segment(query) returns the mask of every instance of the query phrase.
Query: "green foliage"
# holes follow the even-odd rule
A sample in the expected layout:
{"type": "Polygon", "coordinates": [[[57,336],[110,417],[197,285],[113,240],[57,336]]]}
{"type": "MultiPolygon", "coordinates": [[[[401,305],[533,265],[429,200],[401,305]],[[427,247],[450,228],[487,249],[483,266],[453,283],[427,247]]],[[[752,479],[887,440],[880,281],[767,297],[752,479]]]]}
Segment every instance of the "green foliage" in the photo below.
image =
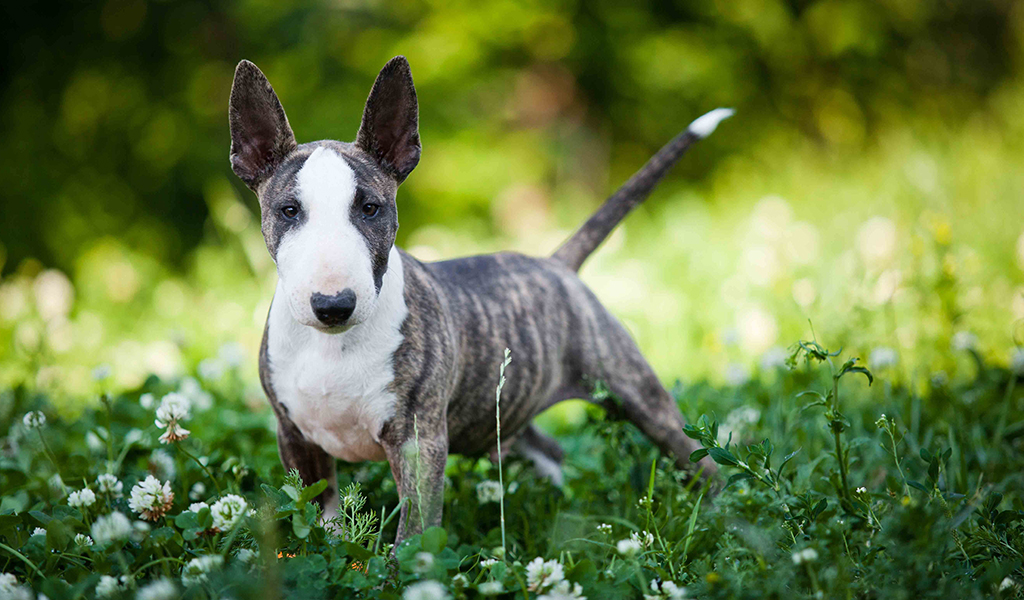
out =
{"type": "Polygon", "coordinates": [[[971,333],[986,363],[1007,364],[1020,331],[1008,335],[1007,324],[1024,315],[1023,282],[1019,213],[1024,98],[1014,2],[739,1],[707,5],[672,3],[358,3],[156,2],[108,0],[77,7],[12,4],[8,39],[7,92],[0,101],[0,185],[0,381],[10,387],[26,381],[45,387],[55,405],[68,409],[97,390],[90,373],[99,363],[113,366],[109,390],[137,389],[152,371],[166,378],[192,371],[226,342],[242,345],[248,396],[259,395],[254,372],[264,316],[275,287],[274,265],[262,244],[257,206],[229,169],[226,108],[233,67],[242,56],[259,62],[279,90],[299,139],[352,139],[374,74],[395,53],[410,56],[419,90],[424,156],[399,193],[399,244],[424,260],[511,248],[533,254],[548,254],[657,148],[697,116],[718,105],[737,107],[737,116],[696,147],[587,265],[582,276],[629,327],[657,371],[724,382],[753,371],[765,353],[804,335],[807,315],[820,324],[819,335],[866,359],[879,344],[899,352],[887,379],[927,387],[930,372],[971,376],[976,363],[948,348],[958,333],[971,333]]]}
{"type": "Polygon", "coordinates": [[[140,392],[160,395],[179,386],[152,377],[142,390],[114,397],[68,421],[55,412],[44,397],[22,386],[2,393],[0,411],[7,428],[0,468],[0,569],[52,599],[96,596],[100,591],[128,597],[164,579],[193,598],[264,595],[269,590],[306,597],[427,598],[436,582],[456,599],[494,592],[509,598],[581,594],[591,598],[641,597],[671,598],[684,586],[690,598],[916,597],[925,598],[1020,597],[1024,580],[1024,457],[1021,446],[1024,418],[1016,374],[987,364],[979,377],[937,387],[924,398],[881,378],[869,387],[845,376],[868,373],[815,342],[795,346],[793,367],[770,382],[754,381],[737,390],[700,384],[678,389],[687,411],[727,412],[725,419],[705,415],[686,425],[685,433],[702,444],[694,459],[709,455],[723,468],[724,488],[707,491],[694,486],[633,427],[606,419],[595,405],[581,431],[562,440],[567,450],[565,487],[559,489],[534,475],[528,464],[514,458],[504,463],[506,549],[502,549],[502,519],[491,490],[498,477],[497,466],[486,459],[452,458],[448,467],[444,523],[391,548],[400,503],[386,463],[340,466],[340,516],[325,523],[312,499],[326,486],[325,480],[308,486],[280,467],[266,411],[253,414],[237,394],[217,393],[209,407],[192,406],[189,437],[166,445],[158,443],[151,402],[139,403],[140,392]],[[169,483],[175,498],[153,522],[140,520],[133,491],[149,474],[169,483]],[[253,511],[225,511],[223,504],[237,493],[253,511]],[[119,491],[98,482],[106,472],[124,485],[119,491]],[[107,516],[114,511],[132,517],[112,529],[107,516]],[[47,420],[28,419],[20,415],[41,409],[47,420]],[[824,391],[806,394],[824,375],[824,391]],[[82,501],[85,486],[95,494],[91,503],[82,501]],[[1006,425],[989,416],[1006,413],[1006,425]]]}

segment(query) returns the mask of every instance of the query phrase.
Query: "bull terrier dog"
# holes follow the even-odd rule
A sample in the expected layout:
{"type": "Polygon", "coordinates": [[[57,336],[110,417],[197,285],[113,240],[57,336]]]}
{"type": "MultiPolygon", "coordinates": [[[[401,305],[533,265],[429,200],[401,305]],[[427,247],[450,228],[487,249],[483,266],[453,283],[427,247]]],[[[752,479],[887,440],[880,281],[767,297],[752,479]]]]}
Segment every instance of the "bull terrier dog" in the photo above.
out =
{"type": "Polygon", "coordinates": [[[605,309],[576,273],[584,261],[693,143],[709,135],[733,111],[719,108],[701,117],[659,151],[573,235],[548,258],[504,252],[425,264],[396,247],[398,188],[421,160],[417,97],[408,61],[400,55],[383,66],[369,94],[355,142],[321,141],[298,144],[279,99],[264,74],[251,62],[241,61],[235,72],[229,103],[230,159],[234,173],[259,197],[262,233],[279,275],[263,336],[259,365],[262,385],[276,415],[279,452],[285,469],[297,469],[307,486],[324,478],[330,484],[317,499],[327,519],[337,514],[338,495],[335,458],[350,462],[387,460],[403,501],[396,542],[441,523],[446,459],[450,453],[474,455],[496,448],[495,386],[506,347],[514,359],[500,400],[502,447],[521,453],[558,482],[563,451],[531,422],[534,416],[559,401],[576,398],[613,402],[616,412],[632,422],[681,467],[708,476],[716,470],[706,458],[695,466],[687,458],[698,446],[683,435],[683,415],[623,325],[605,309]]]}

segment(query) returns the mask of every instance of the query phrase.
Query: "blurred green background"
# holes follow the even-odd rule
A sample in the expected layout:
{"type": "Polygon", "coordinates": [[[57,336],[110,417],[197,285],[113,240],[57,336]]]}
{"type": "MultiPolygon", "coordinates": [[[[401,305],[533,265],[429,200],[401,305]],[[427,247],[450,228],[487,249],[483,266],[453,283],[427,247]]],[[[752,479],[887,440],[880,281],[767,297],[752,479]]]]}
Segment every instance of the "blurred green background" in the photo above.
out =
{"type": "Polygon", "coordinates": [[[262,242],[255,199],[229,171],[226,107],[234,65],[243,57],[255,61],[275,84],[299,141],[354,138],[365,97],[378,69],[396,53],[409,57],[419,93],[423,158],[399,193],[401,245],[426,260],[509,248],[547,254],[659,147],[697,116],[717,106],[734,106],[738,114],[692,152],[583,269],[583,276],[630,329],[665,380],[705,378],[734,385],[781,360],[782,348],[813,332],[830,346],[842,345],[912,383],[973,368],[967,356],[950,349],[974,347],[997,362],[1024,365],[1016,346],[1024,311],[1024,4],[1007,0],[639,1],[479,2],[288,1],[195,2],[110,0],[96,3],[17,3],[6,7],[0,159],[0,386],[29,382],[68,402],[97,387],[94,375],[112,374],[102,385],[135,387],[151,372],[170,378],[241,361],[256,402],[255,357],[276,275],[262,242]]]}

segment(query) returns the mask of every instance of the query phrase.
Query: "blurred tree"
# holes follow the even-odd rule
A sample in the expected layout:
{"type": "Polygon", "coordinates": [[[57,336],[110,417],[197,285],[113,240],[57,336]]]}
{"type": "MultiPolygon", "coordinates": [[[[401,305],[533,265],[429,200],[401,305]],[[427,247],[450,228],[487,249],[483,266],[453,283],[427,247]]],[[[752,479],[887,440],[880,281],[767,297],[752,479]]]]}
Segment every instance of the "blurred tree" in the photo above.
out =
{"type": "Polygon", "coordinates": [[[769,132],[812,137],[828,150],[856,152],[871,142],[874,130],[909,115],[946,121],[962,120],[987,95],[1021,71],[1021,9],[1010,0],[822,0],[814,1],[744,0],[715,2],[578,0],[467,2],[350,0],[316,1],[241,0],[236,2],[109,0],[96,3],[15,3],[5,6],[0,161],[0,240],[5,273],[30,256],[67,269],[86,246],[111,235],[167,264],[177,265],[206,233],[210,191],[227,177],[255,211],[255,204],[229,171],[226,108],[234,63],[244,57],[258,62],[276,86],[300,140],[353,137],[364,98],[378,68],[394,53],[409,56],[420,92],[425,160],[402,191],[402,239],[428,220],[490,230],[522,205],[543,216],[555,206],[552,198],[591,199],[560,210],[575,220],[693,117],[719,104],[738,107],[744,126],[724,131],[699,158],[685,163],[675,177],[689,180],[706,175],[718,149],[752,145],[769,132]]]}

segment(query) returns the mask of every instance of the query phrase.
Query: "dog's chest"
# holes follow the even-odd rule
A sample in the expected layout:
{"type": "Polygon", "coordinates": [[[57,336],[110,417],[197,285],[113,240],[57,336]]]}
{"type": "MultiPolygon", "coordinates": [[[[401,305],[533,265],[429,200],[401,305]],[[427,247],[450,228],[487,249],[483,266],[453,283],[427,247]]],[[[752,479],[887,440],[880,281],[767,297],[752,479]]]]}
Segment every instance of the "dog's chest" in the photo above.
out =
{"type": "Polygon", "coordinates": [[[386,459],[378,437],[381,427],[394,413],[397,400],[389,388],[394,376],[390,353],[337,352],[313,347],[296,353],[291,360],[273,361],[272,381],[278,401],[286,408],[288,415],[307,440],[316,444],[333,456],[351,462],[386,459]]]}
{"type": "Polygon", "coordinates": [[[394,303],[384,284],[376,317],[381,317],[378,322],[368,323],[341,334],[327,334],[296,324],[291,319],[286,305],[276,297],[270,312],[267,356],[270,380],[278,402],[287,410],[288,416],[307,440],[319,446],[330,455],[351,462],[387,459],[378,438],[381,428],[394,414],[398,399],[390,388],[394,378],[393,356],[402,340],[400,325],[406,314],[404,302],[394,303]]]}

